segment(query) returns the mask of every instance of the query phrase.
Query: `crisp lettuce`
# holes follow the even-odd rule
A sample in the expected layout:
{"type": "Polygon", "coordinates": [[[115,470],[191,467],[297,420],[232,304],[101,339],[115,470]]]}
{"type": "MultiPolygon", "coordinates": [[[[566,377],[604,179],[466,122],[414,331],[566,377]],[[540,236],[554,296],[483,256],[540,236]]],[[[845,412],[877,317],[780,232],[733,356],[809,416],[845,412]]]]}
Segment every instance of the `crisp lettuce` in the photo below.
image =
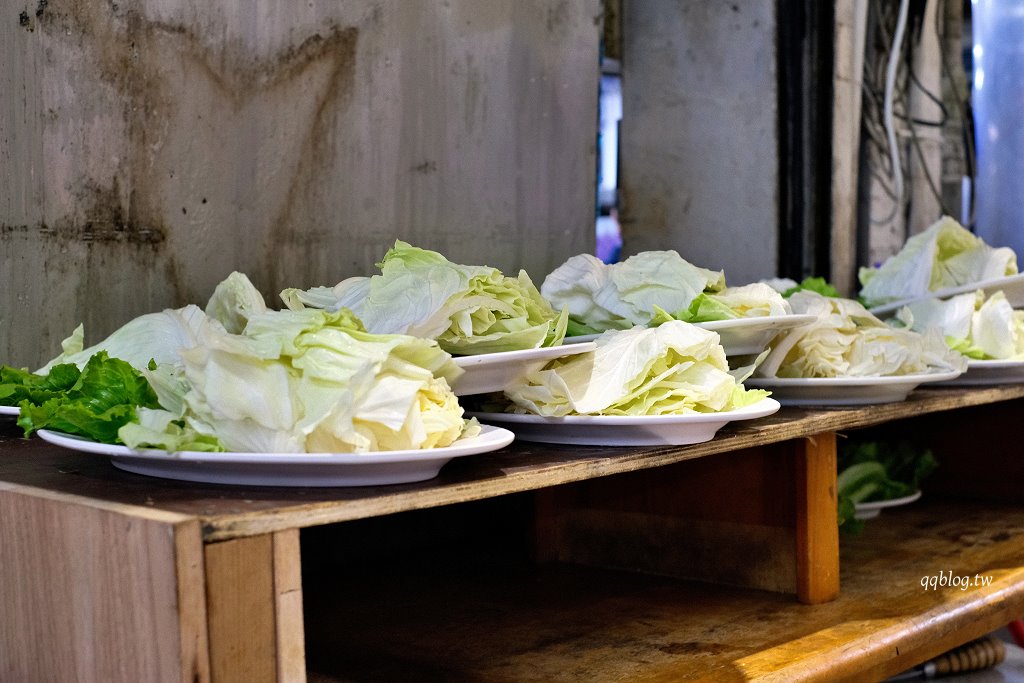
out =
{"type": "Polygon", "coordinates": [[[56,365],[44,381],[49,380],[49,387],[56,389],[51,395],[31,393],[20,402],[20,416],[17,423],[25,432],[26,436],[39,429],[51,429],[107,443],[118,443],[117,435],[119,428],[135,419],[137,407],[159,408],[156,395],[144,377],[128,363],[100,351],[87,361],[81,371],[73,364],[56,365]],[[68,382],[73,376],[75,381],[68,386],[68,382]]]}
{"type": "Polygon", "coordinates": [[[316,308],[330,310],[349,308],[374,334],[404,334],[436,340],[445,351],[461,355],[528,349],[561,344],[566,332],[568,311],[557,313],[542,296],[524,270],[515,278],[505,276],[497,269],[485,266],[469,266],[452,263],[441,254],[397,241],[380,263],[381,275],[346,279],[331,289],[317,287],[306,291],[287,289],[280,294],[288,309],[316,308]]]}
{"type": "Polygon", "coordinates": [[[966,360],[946,346],[942,334],[935,329],[922,333],[890,327],[869,312],[858,302],[848,299],[829,297],[805,289],[792,295],[789,301],[795,313],[816,315],[815,321],[793,329],[775,340],[767,357],[754,374],[763,377],[799,378],[900,375],[966,369],[966,360]]]}
{"type": "Polygon", "coordinates": [[[205,308],[205,313],[222,324],[229,333],[241,333],[249,318],[253,315],[265,313],[268,309],[262,296],[245,274],[236,271],[231,273],[226,279],[217,285],[205,308]]]}
{"type": "Polygon", "coordinates": [[[718,335],[681,321],[670,321],[655,328],[636,327],[621,331],[607,331],[598,338],[596,351],[556,359],[543,368],[528,375],[516,386],[506,388],[505,396],[514,403],[516,411],[552,416],[576,414],[589,415],[655,415],[726,411],[754,403],[767,396],[768,392],[744,389],[730,372],[718,335]]]}
{"type": "Polygon", "coordinates": [[[877,268],[860,268],[859,277],[862,287],[860,296],[867,306],[872,307],[902,299],[919,297],[940,289],[1009,276],[1017,273],[1016,255],[1011,248],[993,248],[948,216],[944,216],[926,230],[909,238],[903,248],[877,268]]]}

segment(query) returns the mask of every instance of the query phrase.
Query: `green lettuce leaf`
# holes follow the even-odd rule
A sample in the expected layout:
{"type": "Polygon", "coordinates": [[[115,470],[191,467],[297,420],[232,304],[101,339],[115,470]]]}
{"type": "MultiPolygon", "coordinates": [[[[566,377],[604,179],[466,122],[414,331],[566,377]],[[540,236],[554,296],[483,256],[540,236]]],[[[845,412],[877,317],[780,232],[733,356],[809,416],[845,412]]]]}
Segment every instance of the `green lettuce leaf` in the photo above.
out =
{"type": "MultiPolygon", "coordinates": [[[[27,435],[44,428],[82,436],[106,443],[118,443],[117,432],[124,425],[134,420],[137,406],[157,408],[159,404],[155,393],[141,374],[127,362],[110,357],[102,350],[87,361],[73,384],[39,403],[33,403],[28,399],[22,401],[18,423],[27,435]]],[[[76,365],[55,366],[53,372],[63,379],[69,379],[76,365]]]]}
{"type": "Polygon", "coordinates": [[[840,297],[839,292],[823,278],[819,277],[806,277],[803,281],[796,285],[788,288],[782,294],[783,298],[788,298],[797,292],[807,290],[816,292],[824,296],[833,297],[840,297]]]}

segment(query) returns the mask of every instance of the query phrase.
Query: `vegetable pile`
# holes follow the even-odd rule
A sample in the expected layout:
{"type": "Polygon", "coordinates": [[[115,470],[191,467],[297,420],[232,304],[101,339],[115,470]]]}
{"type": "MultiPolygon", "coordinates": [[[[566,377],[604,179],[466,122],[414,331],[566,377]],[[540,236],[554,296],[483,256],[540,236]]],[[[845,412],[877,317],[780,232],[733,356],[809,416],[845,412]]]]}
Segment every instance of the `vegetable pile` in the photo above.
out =
{"type": "Polygon", "coordinates": [[[901,251],[876,268],[861,268],[858,276],[862,286],[860,297],[867,307],[873,307],[894,301],[923,296],[940,289],[1009,276],[1017,273],[1016,255],[1011,248],[993,248],[971,233],[952,218],[945,216],[924,231],[908,239],[901,251]]]}
{"type": "Polygon", "coordinates": [[[349,278],[332,287],[318,287],[308,290],[287,289],[280,295],[290,309],[317,308],[332,310],[348,308],[362,321],[368,331],[381,334],[403,334],[437,340],[443,350],[456,355],[464,355],[528,349],[561,344],[566,332],[568,311],[557,313],[536,288],[524,270],[515,278],[507,277],[493,267],[456,265],[437,252],[418,248],[398,240],[379,265],[381,275],[349,278]]]}
{"type": "Polygon", "coordinates": [[[837,478],[839,523],[845,531],[859,531],[863,522],[854,518],[856,504],[877,501],[890,500],[908,496],[918,491],[922,480],[936,469],[938,464],[930,450],[920,448],[906,441],[892,443],[872,441],[858,442],[841,442],[838,449],[837,466],[839,473],[837,478]]]}
{"type": "Polygon", "coordinates": [[[642,325],[656,325],[671,319],[698,322],[789,313],[789,307],[780,295],[770,287],[760,283],[739,287],[726,288],[724,273],[693,266],[676,252],[671,250],[641,252],[619,263],[607,265],[587,253],[572,257],[548,275],[541,286],[541,293],[555,306],[569,309],[569,335],[582,335],[642,325]]]}
{"type": "Polygon", "coordinates": [[[467,421],[448,383],[462,372],[435,341],[403,335],[370,334],[349,310],[270,311],[245,275],[235,273],[219,286],[204,311],[195,306],[139,316],[90,349],[83,349],[81,325],[63,344],[64,352],[36,373],[4,367],[0,373],[0,402],[21,407],[20,423],[27,433],[47,427],[107,442],[169,450],[226,450],[246,452],[359,452],[442,447],[479,431],[475,421],[467,421]]]}
{"type": "Polygon", "coordinates": [[[768,356],[755,372],[763,377],[802,378],[902,375],[966,369],[966,359],[948,348],[939,330],[930,329],[922,333],[890,327],[869,312],[859,303],[852,300],[821,295],[807,288],[793,294],[788,299],[794,313],[808,313],[818,316],[815,321],[793,329],[775,341],[768,356]]]}
{"type": "Polygon", "coordinates": [[[505,396],[514,403],[510,410],[548,416],[581,415],[653,415],[715,412],[730,410],[754,403],[769,395],[766,391],[744,389],[740,382],[748,369],[739,370],[739,379],[730,371],[717,334],[680,321],[671,321],[654,328],[636,327],[628,330],[604,332],[596,341],[596,351],[555,360],[542,369],[527,375],[519,385],[506,389],[505,396]]]}
{"type": "Polygon", "coordinates": [[[1001,290],[986,298],[984,291],[980,291],[958,295],[947,300],[925,299],[914,302],[900,309],[893,324],[899,324],[916,331],[934,328],[940,330],[949,346],[969,358],[981,360],[1024,360],[1024,311],[1014,310],[1001,290]]]}

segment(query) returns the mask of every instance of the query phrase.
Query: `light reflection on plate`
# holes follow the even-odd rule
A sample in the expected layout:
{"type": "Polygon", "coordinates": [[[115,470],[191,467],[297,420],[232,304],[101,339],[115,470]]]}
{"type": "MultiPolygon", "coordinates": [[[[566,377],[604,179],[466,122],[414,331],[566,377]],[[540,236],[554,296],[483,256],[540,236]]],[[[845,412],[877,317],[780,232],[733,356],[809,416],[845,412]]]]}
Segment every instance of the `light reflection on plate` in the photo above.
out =
{"type": "Polygon", "coordinates": [[[771,390],[772,396],[785,406],[851,406],[902,401],[916,388],[923,383],[948,381],[960,375],[959,370],[939,373],[924,373],[893,376],[816,378],[749,378],[743,383],[746,388],[759,388],[771,390]]]}
{"type": "Polygon", "coordinates": [[[502,391],[507,386],[520,377],[542,367],[552,359],[591,351],[597,346],[591,342],[523,350],[453,357],[453,361],[466,372],[455,380],[452,389],[456,395],[461,396],[502,391]]]}
{"type": "Polygon", "coordinates": [[[603,446],[642,446],[695,444],[711,440],[720,428],[731,422],[754,419],[772,414],[779,410],[780,404],[771,398],[764,398],[756,403],[736,410],[713,413],[700,413],[676,415],[638,416],[598,416],[575,415],[560,417],[547,417],[529,414],[469,412],[482,423],[503,425],[514,432],[519,440],[548,443],[603,446]]]}
{"type": "Polygon", "coordinates": [[[883,509],[905,505],[913,502],[919,499],[922,495],[920,489],[914,493],[904,497],[893,499],[860,503],[855,503],[855,518],[861,520],[871,519],[877,517],[883,509]]]}
{"type": "Polygon", "coordinates": [[[39,430],[39,436],[50,443],[73,450],[109,456],[113,465],[126,471],[149,476],[197,482],[259,486],[291,486],[324,487],[361,486],[417,482],[435,477],[443,466],[453,458],[499,450],[513,441],[514,434],[506,429],[484,425],[477,436],[458,440],[448,447],[429,449],[360,453],[234,453],[170,452],[158,450],[133,450],[123,445],[105,444],[74,436],[48,430],[39,430]]]}
{"type": "Polygon", "coordinates": [[[1003,384],[1014,384],[1024,382],[1024,361],[1000,360],[972,360],[968,361],[967,371],[956,378],[938,383],[936,386],[983,386],[1003,384]]]}

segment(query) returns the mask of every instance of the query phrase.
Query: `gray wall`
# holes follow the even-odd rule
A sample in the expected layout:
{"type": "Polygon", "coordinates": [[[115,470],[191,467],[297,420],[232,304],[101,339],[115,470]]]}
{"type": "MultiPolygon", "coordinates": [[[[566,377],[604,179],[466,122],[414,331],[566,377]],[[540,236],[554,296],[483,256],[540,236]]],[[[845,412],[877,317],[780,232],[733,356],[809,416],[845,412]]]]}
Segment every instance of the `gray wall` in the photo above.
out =
{"type": "Polygon", "coordinates": [[[639,0],[624,3],[622,174],[623,255],[649,249],[675,249],[685,258],[702,267],[724,269],[728,284],[738,285],[776,274],[778,245],[778,177],[774,2],[770,0],[731,1],[681,0],[639,0]]]}
{"type": "Polygon", "coordinates": [[[594,248],[594,151],[600,0],[486,0],[331,2],[160,0],[113,3],[106,0],[5,3],[0,21],[0,362],[33,367],[59,352],[59,341],[82,321],[90,344],[138,314],[191,302],[204,303],[217,282],[233,270],[245,271],[276,307],[278,291],[286,286],[307,287],[369,272],[396,237],[441,251],[459,263],[486,263],[510,272],[524,266],[538,281],[568,256],[594,248]]]}

